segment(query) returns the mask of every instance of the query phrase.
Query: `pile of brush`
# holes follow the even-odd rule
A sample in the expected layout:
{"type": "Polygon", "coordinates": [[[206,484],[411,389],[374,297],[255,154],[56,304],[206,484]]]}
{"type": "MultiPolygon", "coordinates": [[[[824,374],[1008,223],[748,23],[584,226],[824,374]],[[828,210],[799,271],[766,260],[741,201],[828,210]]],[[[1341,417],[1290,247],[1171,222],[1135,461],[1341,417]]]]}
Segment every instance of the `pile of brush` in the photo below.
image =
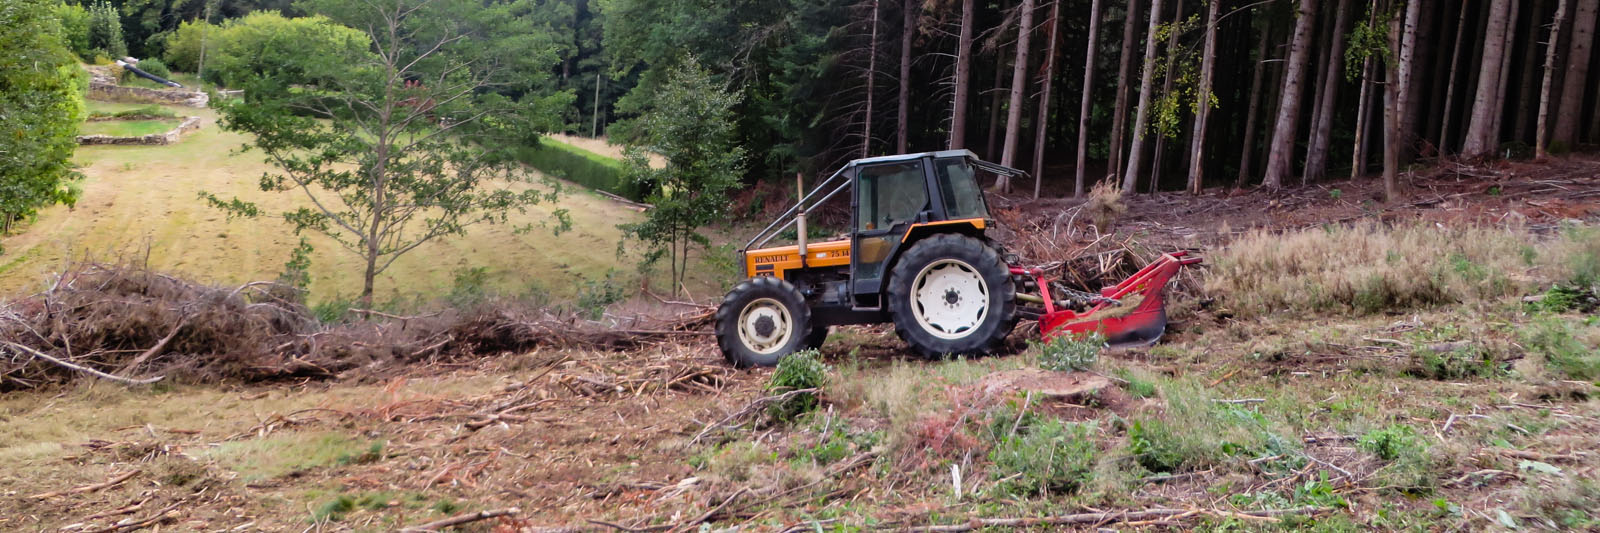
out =
{"type": "Polygon", "coordinates": [[[309,377],[334,377],[356,369],[379,370],[400,365],[524,351],[540,346],[602,350],[628,349],[685,334],[705,320],[698,313],[662,320],[637,320],[631,329],[618,328],[616,323],[585,320],[568,314],[503,302],[409,317],[356,309],[367,319],[323,325],[306,307],[297,289],[275,282],[252,282],[235,288],[202,284],[139,267],[80,263],[59,275],[45,291],[8,302],[0,310],[0,392],[60,383],[87,376],[131,383],[149,383],[164,379],[197,382],[228,380],[254,381],[309,377]]]}

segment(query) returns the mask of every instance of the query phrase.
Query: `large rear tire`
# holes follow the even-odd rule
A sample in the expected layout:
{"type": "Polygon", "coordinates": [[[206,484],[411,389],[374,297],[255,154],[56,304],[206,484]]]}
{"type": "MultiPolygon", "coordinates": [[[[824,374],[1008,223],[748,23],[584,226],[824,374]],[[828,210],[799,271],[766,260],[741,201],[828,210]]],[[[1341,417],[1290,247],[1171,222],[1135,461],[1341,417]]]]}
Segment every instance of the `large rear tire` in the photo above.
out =
{"type": "Polygon", "coordinates": [[[736,367],[773,366],[784,356],[805,348],[812,334],[810,310],[799,291],[790,283],[773,277],[761,276],[744,281],[728,293],[717,310],[715,330],[718,344],[726,359],[736,367]]]}
{"type": "Polygon", "coordinates": [[[1008,267],[993,248],[979,239],[959,234],[943,234],[930,237],[916,243],[900,259],[892,271],[889,283],[889,305],[897,334],[924,358],[939,358],[951,355],[975,355],[992,353],[1001,348],[1017,320],[1015,310],[1015,289],[1008,267]]]}

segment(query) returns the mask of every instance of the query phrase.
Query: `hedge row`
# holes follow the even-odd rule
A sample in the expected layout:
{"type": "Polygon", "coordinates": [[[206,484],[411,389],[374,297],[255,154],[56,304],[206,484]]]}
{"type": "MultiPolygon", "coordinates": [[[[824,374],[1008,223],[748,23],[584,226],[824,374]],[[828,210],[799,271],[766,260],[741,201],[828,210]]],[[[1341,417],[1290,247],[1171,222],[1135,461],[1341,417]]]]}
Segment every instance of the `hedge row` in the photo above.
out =
{"type": "Polygon", "coordinates": [[[626,178],[624,162],[584,150],[580,148],[548,138],[542,138],[538,145],[519,150],[518,156],[521,161],[544,173],[565,179],[586,187],[606,191],[636,201],[642,200],[642,195],[637,186],[626,178]]]}

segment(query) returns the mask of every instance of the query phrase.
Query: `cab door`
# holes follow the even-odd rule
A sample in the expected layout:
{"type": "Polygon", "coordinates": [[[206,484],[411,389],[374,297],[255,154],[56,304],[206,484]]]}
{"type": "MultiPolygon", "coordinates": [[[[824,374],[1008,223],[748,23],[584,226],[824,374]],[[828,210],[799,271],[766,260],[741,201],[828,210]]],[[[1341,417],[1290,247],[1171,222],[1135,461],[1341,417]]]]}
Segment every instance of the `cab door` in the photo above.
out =
{"type": "Polygon", "coordinates": [[[863,165],[857,169],[855,192],[852,202],[854,225],[852,236],[851,271],[851,289],[856,309],[880,309],[883,304],[880,292],[888,261],[894,256],[911,224],[927,221],[930,207],[924,159],[863,165]]]}

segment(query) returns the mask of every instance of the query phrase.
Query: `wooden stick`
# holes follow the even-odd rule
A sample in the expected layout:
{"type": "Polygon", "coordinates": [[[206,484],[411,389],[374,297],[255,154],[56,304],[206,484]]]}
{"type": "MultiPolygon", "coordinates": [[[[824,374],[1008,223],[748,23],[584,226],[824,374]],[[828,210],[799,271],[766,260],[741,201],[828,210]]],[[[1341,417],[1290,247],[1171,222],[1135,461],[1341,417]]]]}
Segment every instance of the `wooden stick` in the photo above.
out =
{"type": "Polygon", "coordinates": [[[1301,507],[1297,508],[1256,511],[1199,511],[1188,509],[1151,509],[1143,511],[1084,513],[1026,518],[973,518],[962,524],[942,525],[930,525],[910,528],[908,530],[935,533],[957,533],[992,527],[1033,527],[1045,525],[1106,524],[1192,516],[1201,513],[1225,516],[1260,518],[1269,518],[1282,515],[1311,514],[1328,510],[1322,507],[1301,507]]]}
{"type": "Polygon", "coordinates": [[[781,394],[756,399],[738,411],[713,424],[707,426],[686,444],[693,445],[713,431],[726,425],[736,419],[752,414],[765,405],[786,400],[791,397],[803,394],[813,394],[821,390],[817,388],[809,388],[789,391],[781,394]]]}
{"type": "Polygon", "coordinates": [[[50,356],[32,348],[17,343],[7,342],[5,344],[15,350],[19,350],[67,369],[85,373],[104,379],[135,385],[151,384],[164,379],[164,375],[151,378],[135,379],[118,376],[75,364],[50,356]]]}
{"type": "Polygon", "coordinates": [[[151,357],[159,353],[176,335],[181,330],[189,315],[184,315],[167,335],[160,339],[156,344],[133,359],[133,361],[119,370],[119,373],[128,373],[137,367],[151,357]]]}
{"type": "Polygon", "coordinates": [[[144,528],[154,524],[166,518],[168,513],[178,508],[181,502],[170,505],[154,513],[150,516],[143,519],[130,521],[122,521],[107,527],[89,532],[90,533],[107,533],[132,531],[144,528]]]}
{"type": "Polygon", "coordinates": [[[411,526],[401,529],[401,533],[422,533],[436,531],[440,529],[497,517],[515,515],[521,513],[519,508],[514,507],[501,509],[480,511],[458,515],[415,526],[411,526]]]}
{"type": "Polygon", "coordinates": [[[63,491],[50,492],[32,495],[28,498],[37,499],[45,499],[70,494],[92,492],[111,487],[119,484],[141,473],[141,470],[133,470],[122,474],[104,482],[77,487],[63,491]]]}

